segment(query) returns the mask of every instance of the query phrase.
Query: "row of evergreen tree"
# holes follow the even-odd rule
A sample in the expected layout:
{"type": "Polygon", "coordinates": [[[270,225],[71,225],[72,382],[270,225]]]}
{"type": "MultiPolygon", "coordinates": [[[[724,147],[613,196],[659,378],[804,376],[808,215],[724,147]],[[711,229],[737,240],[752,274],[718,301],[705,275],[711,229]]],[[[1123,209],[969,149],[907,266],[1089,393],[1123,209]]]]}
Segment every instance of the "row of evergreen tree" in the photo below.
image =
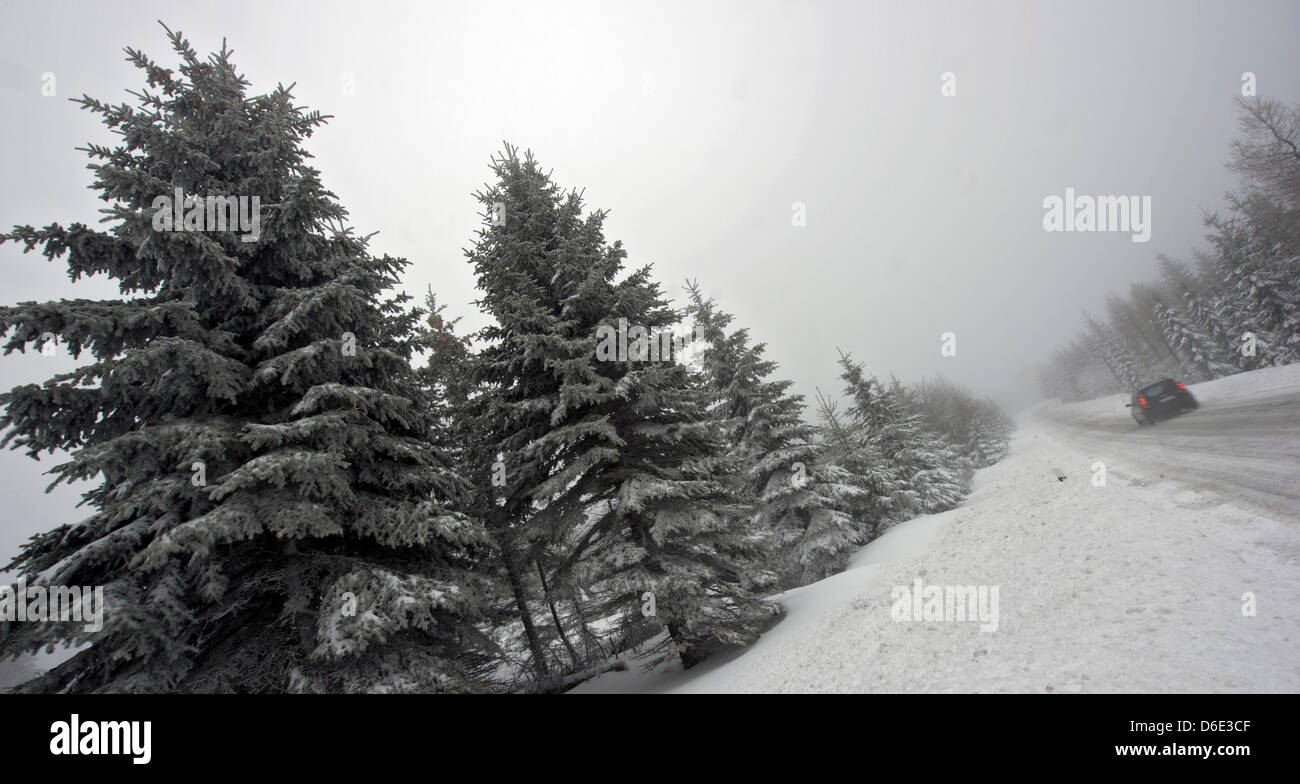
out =
{"type": "Polygon", "coordinates": [[[0,238],[66,261],[73,278],[100,273],[120,283],[120,301],[61,300],[0,308],[9,353],[57,343],[86,363],[76,370],[3,394],[5,443],[31,454],[65,452],[71,457],[52,470],[57,482],[91,480],[87,518],[33,537],[10,566],[32,584],[105,587],[104,628],[88,633],[80,623],[0,623],[0,654],[30,653],[55,644],[81,645],[73,657],[23,687],[29,691],[378,692],[563,689],[612,665],[618,655],[644,643],[691,666],[720,647],[751,643],[782,610],[765,596],[843,569],[850,552],[898,521],[958,504],[972,471],[1004,454],[1011,423],[997,407],[941,379],[912,389],[879,381],[841,354],[844,406],[821,397],[817,425],[747,331],[690,283],[684,309],[673,308],[646,267],[628,269],[622,244],[605,240],[602,211],[586,211],[579,192],[559,188],[533,157],[509,146],[491,161],[495,179],[476,195],[484,218],[468,256],[489,326],[463,336],[431,290],[422,309],[395,292],[406,260],[377,255],[345,226],[347,213],[310,165],[302,144],[327,118],[294,105],[288,88],[251,98],[226,49],[202,60],[180,34],[167,31],[181,64],[173,71],[128,48],[147,83],[134,106],[79,100],[122,139],[118,147],[87,146],[109,226],[18,226],[0,238]],[[261,236],[248,243],[232,232],[153,232],[152,200],[177,188],[188,194],[257,194],[264,205],[261,236]],[[599,331],[623,321],[653,329],[694,329],[693,360],[606,361],[596,352],[599,331]]]}
{"type": "Polygon", "coordinates": [[[1197,382],[1258,368],[1282,365],[1300,360],[1300,151],[1300,107],[1289,107],[1271,99],[1238,99],[1241,133],[1233,145],[1230,166],[1240,175],[1241,190],[1227,194],[1227,211],[1205,215],[1209,251],[1197,253],[1195,266],[1160,255],[1158,282],[1134,284],[1127,299],[1112,295],[1107,302],[1106,320],[1085,312],[1083,335],[1054,354],[1038,373],[1043,392],[1064,401],[1081,400],[1116,392],[1128,392],[1166,376],[1197,382]]]}

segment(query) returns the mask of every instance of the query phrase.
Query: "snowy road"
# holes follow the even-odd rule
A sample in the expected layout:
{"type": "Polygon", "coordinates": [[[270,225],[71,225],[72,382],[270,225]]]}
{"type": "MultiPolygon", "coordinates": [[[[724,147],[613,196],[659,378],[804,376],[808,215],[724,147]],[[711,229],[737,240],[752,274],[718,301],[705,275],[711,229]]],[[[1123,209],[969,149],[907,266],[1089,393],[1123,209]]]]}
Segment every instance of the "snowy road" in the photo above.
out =
{"type": "Polygon", "coordinates": [[[577,688],[584,692],[1300,692],[1300,523],[1297,409],[1300,404],[1300,365],[1226,378],[1192,387],[1202,405],[1196,413],[1139,431],[1118,398],[1040,409],[1025,416],[1008,458],[976,474],[972,495],[959,509],[903,523],[861,550],[842,574],[773,598],[786,605],[789,615],[754,644],[683,673],[676,665],[604,675],[577,688]],[[996,632],[959,619],[898,619],[896,594],[919,579],[927,586],[973,586],[999,590],[996,632]],[[1096,462],[1106,463],[1105,483],[1094,482],[1096,462]]]}
{"type": "MultiPolygon", "coordinates": [[[[1296,515],[1300,508],[1300,377],[1295,385],[1278,385],[1251,392],[1233,391],[1233,378],[1196,386],[1201,408],[1152,427],[1137,427],[1118,397],[1081,406],[1068,406],[1039,412],[1048,425],[1064,427],[1068,441],[1086,447],[1104,461],[1108,454],[1128,463],[1140,462],[1159,479],[1174,479],[1205,488],[1225,498],[1248,502],[1277,515],[1296,515]]],[[[1268,375],[1288,375],[1286,367],[1268,375]]]]}

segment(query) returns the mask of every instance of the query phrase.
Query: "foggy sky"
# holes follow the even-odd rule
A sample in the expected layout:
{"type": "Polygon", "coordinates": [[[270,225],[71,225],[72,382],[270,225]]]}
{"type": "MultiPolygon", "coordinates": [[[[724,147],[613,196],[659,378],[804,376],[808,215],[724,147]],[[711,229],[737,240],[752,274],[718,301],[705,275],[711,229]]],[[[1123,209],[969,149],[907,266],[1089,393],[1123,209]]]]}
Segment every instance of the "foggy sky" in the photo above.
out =
{"type": "MultiPolygon", "coordinates": [[[[488,162],[504,141],[532,150],[562,186],[584,188],[589,208],[610,209],[606,237],[624,241],[632,267],[651,262],[667,294],[680,301],[682,281],[691,276],[761,342],[801,393],[838,392],[836,346],[851,352],[873,373],[912,382],[939,372],[1015,407],[1037,396],[1032,365],[1079,333],[1081,307],[1102,314],[1106,295],[1154,277],[1157,252],[1188,260],[1202,242],[1201,210],[1219,208],[1234,179],[1226,167],[1243,71],[1255,73],[1259,95],[1300,102],[1295,50],[1300,4],[1281,2],[900,2],[542,2],[308,3],[0,3],[0,174],[0,225],[97,222],[100,207],[80,144],[117,142],[96,118],[65,99],[85,93],[118,104],[143,83],[121,50],[133,45],[168,67],[176,62],[157,19],[182,32],[205,55],[227,39],[254,95],[295,81],[297,102],[335,116],[306,146],[360,234],[378,231],[371,251],[410,259],[405,289],[418,297],[429,284],[467,330],[480,326],[471,267],[463,258],[480,218],[471,193],[489,179],[488,162]],[[1042,200],[1070,187],[1080,194],[1150,196],[1153,210],[1151,241],[1135,244],[1128,233],[1047,233],[1042,200]],[[940,335],[956,333],[957,357],[940,356],[940,335]],[[955,74],[956,96],[940,95],[944,72],[955,74]],[[45,73],[55,74],[56,97],[40,94],[45,73]],[[795,202],[806,207],[806,226],[791,225],[795,202]]],[[[0,455],[0,488],[7,502],[0,530],[0,568],[30,533],[80,519],[71,490],[44,496],[43,465],[10,451],[0,455]]],[[[102,279],[70,284],[64,267],[5,244],[0,250],[4,301],[116,297],[116,286],[102,279]]],[[[0,387],[45,380],[72,360],[14,355],[0,360],[0,387]]]]}

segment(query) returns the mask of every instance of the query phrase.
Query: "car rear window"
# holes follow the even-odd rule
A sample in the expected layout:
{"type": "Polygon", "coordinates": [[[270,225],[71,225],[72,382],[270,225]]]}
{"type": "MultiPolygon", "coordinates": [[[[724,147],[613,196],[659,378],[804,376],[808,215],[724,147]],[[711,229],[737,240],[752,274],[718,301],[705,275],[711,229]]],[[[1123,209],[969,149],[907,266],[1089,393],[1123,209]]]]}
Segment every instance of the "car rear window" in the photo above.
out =
{"type": "Polygon", "coordinates": [[[1150,386],[1142,390],[1141,389],[1142,394],[1149,396],[1154,396],[1159,395],[1171,389],[1173,385],[1165,382],[1161,382],[1150,386]]]}

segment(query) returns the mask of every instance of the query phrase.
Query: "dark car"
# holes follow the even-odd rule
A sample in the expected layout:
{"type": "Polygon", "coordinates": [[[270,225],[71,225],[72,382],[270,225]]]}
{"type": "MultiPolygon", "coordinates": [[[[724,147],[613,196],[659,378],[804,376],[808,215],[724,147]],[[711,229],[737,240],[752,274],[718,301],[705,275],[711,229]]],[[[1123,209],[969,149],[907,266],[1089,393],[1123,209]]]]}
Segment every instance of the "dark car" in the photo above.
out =
{"type": "Polygon", "coordinates": [[[1198,403],[1183,383],[1167,378],[1133,392],[1128,406],[1134,419],[1140,425],[1154,424],[1160,420],[1170,418],[1184,412],[1198,407],[1198,403]]]}

